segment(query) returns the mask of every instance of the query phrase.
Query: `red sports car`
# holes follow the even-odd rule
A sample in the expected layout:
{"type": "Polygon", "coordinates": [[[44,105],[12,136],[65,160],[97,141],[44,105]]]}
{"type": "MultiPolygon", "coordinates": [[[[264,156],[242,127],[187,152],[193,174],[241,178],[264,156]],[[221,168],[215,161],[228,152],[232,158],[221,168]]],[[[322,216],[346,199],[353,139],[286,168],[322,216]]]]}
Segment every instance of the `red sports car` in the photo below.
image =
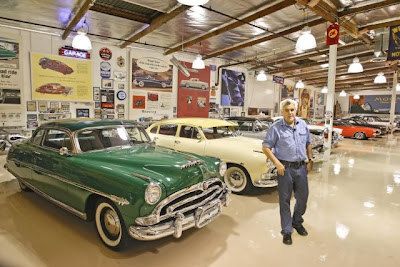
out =
{"type": "Polygon", "coordinates": [[[44,57],[39,60],[39,65],[44,69],[48,68],[49,69],[59,72],[65,75],[67,74],[71,74],[73,71],[73,69],[64,63],[57,60],[52,60],[48,58],[44,57]]]}
{"type": "Polygon", "coordinates": [[[378,129],[366,127],[359,126],[355,126],[345,122],[341,121],[334,121],[333,123],[333,127],[342,129],[342,136],[347,137],[353,138],[361,140],[362,139],[366,139],[375,137],[380,134],[380,130],[378,129]]]}
{"type": "Polygon", "coordinates": [[[46,93],[49,94],[62,94],[65,96],[66,96],[72,93],[73,91],[71,87],[66,87],[60,84],[56,83],[49,83],[41,86],[36,89],[36,93],[37,92],[44,94],[46,93]]]}

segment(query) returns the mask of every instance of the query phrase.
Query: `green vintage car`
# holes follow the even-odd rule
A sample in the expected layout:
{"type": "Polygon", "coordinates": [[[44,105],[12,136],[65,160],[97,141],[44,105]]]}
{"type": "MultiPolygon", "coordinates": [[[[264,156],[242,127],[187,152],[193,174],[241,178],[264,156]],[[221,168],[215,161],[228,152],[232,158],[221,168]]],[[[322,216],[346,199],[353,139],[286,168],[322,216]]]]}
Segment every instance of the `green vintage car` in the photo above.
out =
{"type": "Polygon", "coordinates": [[[219,215],[223,206],[229,205],[229,192],[222,180],[227,165],[216,158],[193,155],[157,147],[152,144],[149,137],[140,124],[129,121],[83,120],[74,119],[50,122],[39,127],[33,134],[31,138],[10,148],[5,167],[17,178],[23,191],[32,190],[61,207],[85,220],[94,220],[99,237],[105,245],[114,250],[120,250],[125,246],[129,235],[137,240],[153,240],[172,235],[178,239],[184,230],[194,227],[201,228],[219,215]]]}
{"type": "Polygon", "coordinates": [[[3,59],[7,59],[7,60],[16,58],[17,54],[13,51],[7,49],[2,45],[0,45],[0,60],[3,59]]]}

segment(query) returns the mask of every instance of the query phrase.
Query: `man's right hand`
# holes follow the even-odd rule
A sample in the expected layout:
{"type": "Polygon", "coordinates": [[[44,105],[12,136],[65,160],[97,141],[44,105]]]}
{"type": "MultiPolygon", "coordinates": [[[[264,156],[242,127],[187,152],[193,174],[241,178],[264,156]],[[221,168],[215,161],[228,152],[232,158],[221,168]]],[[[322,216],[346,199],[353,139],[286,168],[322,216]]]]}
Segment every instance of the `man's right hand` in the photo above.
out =
{"type": "Polygon", "coordinates": [[[280,162],[278,164],[277,162],[276,168],[277,166],[277,171],[279,175],[284,176],[285,169],[284,165],[280,162]]]}

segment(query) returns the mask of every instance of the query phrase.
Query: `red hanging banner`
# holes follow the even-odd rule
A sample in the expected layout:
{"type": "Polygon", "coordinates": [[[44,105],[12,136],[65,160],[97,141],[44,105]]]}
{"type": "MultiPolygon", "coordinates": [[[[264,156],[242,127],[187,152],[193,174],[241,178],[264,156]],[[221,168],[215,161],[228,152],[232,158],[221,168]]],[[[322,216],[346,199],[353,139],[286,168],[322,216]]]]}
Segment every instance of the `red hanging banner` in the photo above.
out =
{"type": "Polygon", "coordinates": [[[334,23],[335,24],[330,25],[327,30],[327,40],[326,42],[327,46],[338,44],[339,38],[339,33],[340,27],[338,24],[334,23]]]}

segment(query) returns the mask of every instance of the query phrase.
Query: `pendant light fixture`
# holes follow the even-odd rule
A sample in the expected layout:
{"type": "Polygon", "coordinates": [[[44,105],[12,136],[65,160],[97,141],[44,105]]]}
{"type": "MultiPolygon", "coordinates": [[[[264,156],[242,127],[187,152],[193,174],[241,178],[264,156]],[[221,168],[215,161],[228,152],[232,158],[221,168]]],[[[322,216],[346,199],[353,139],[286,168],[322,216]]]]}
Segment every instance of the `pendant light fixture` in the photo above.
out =
{"type": "Polygon", "coordinates": [[[259,81],[267,81],[267,75],[266,75],[264,70],[261,70],[258,74],[256,78],[258,82],[259,81]]]}
{"type": "Polygon", "coordinates": [[[91,41],[90,40],[87,35],[88,31],[89,31],[89,27],[86,23],[86,18],[81,28],[78,29],[77,34],[74,38],[72,42],[72,47],[76,49],[88,51],[92,49],[91,41]],[[87,29],[85,29],[84,25],[85,27],[86,25],[87,29]]]}
{"type": "Polygon", "coordinates": [[[206,4],[209,0],[178,0],[178,2],[184,5],[193,6],[197,6],[206,4]]]}
{"type": "Polygon", "coordinates": [[[400,91],[400,84],[399,82],[396,86],[396,91],[400,91]]]}
{"type": "Polygon", "coordinates": [[[307,50],[311,49],[316,48],[316,42],[315,38],[311,33],[311,29],[307,26],[306,26],[302,29],[301,34],[296,43],[296,49],[304,51],[307,50]]]}
{"type": "Polygon", "coordinates": [[[303,80],[298,80],[298,81],[295,86],[296,89],[301,89],[305,87],[303,82],[301,81],[303,80]]]}
{"type": "Polygon", "coordinates": [[[363,72],[363,67],[359,61],[359,59],[360,58],[356,57],[353,59],[353,63],[351,63],[348,69],[348,73],[359,73],[363,72]]]}
{"type": "Polygon", "coordinates": [[[346,92],[343,90],[342,90],[339,95],[341,97],[345,97],[346,96],[346,92]]]}
{"type": "Polygon", "coordinates": [[[383,72],[379,72],[381,73],[377,73],[379,74],[375,77],[374,82],[375,83],[381,84],[382,83],[386,83],[386,77],[385,77],[383,72]]]}
{"type": "Polygon", "coordinates": [[[328,93],[328,88],[326,85],[322,88],[321,93],[325,94],[328,93]]]}
{"type": "Polygon", "coordinates": [[[192,68],[195,69],[205,69],[205,64],[203,60],[202,61],[202,56],[199,54],[198,54],[192,64],[192,68]]]}
{"type": "Polygon", "coordinates": [[[357,94],[356,93],[353,97],[353,99],[360,99],[360,96],[357,94]]]}

